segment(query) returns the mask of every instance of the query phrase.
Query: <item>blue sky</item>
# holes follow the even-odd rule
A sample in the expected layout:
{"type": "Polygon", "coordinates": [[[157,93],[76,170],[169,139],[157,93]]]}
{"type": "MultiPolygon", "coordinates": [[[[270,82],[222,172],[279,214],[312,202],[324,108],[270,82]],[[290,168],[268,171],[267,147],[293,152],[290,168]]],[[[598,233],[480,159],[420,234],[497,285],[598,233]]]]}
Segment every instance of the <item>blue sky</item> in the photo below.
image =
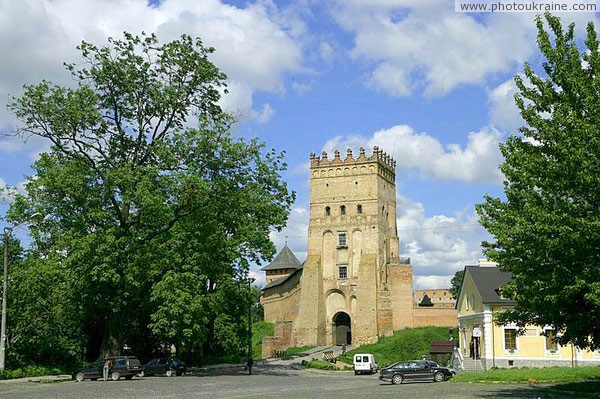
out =
{"type": "MultiPolygon", "coordinates": [[[[305,259],[308,199],[308,156],[313,152],[366,148],[369,153],[375,144],[397,159],[398,224],[402,256],[412,257],[415,288],[438,288],[446,286],[456,271],[481,257],[480,242],[488,236],[478,225],[474,207],[487,194],[502,195],[502,177],[497,168],[502,159],[497,146],[522,123],[512,100],[515,90],[512,77],[523,70],[524,61],[538,67],[541,60],[535,45],[534,13],[455,14],[453,0],[308,0],[270,1],[166,0],[148,3],[144,0],[0,0],[0,131],[9,133],[17,123],[4,106],[11,95],[20,95],[22,85],[48,79],[61,84],[72,84],[61,63],[78,60],[75,47],[82,39],[103,45],[109,36],[119,36],[123,32],[156,32],[163,42],[185,33],[203,38],[205,44],[217,48],[212,60],[229,75],[229,94],[222,99],[223,107],[238,116],[235,135],[260,138],[271,148],[286,151],[289,170],[284,177],[298,194],[286,231],[271,235],[279,250],[288,236],[289,245],[301,260],[305,259]]],[[[21,191],[25,176],[31,174],[30,164],[49,144],[36,139],[24,141],[0,136],[0,187],[9,186],[21,191]]],[[[595,14],[563,14],[564,22],[576,22],[579,36],[583,34],[586,21],[598,19],[595,14]]],[[[10,200],[4,194],[1,215],[10,200]]],[[[259,281],[265,281],[261,273],[254,272],[259,281]]]]}

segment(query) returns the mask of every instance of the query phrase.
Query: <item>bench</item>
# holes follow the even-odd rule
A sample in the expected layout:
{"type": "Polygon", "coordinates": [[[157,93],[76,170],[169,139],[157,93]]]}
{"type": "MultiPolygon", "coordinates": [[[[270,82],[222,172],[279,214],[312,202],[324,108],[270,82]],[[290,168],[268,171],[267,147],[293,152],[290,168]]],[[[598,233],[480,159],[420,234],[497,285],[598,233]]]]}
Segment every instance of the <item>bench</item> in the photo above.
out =
{"type": "Polygon", "coordinates": [[[276,358],[287,359],[288,357],[287,349],[283,350],[276,350],[275,355],[276,358]]]}
{"type": "Polygon", "coordinates": [[[333,351],[324,351],[322,354],[322,359],[325,360],[335,363],[337,359],[336,358],[334,355],[333,351]]]}

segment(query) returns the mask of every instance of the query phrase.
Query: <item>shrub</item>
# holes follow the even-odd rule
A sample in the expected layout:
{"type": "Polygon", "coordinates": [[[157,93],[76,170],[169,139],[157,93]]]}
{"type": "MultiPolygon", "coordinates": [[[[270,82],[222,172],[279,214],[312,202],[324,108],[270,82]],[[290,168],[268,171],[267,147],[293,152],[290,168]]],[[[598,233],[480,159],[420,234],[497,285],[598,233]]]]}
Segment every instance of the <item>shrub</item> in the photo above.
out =
{"type": "Polygon", "coordinates": [[[0,380],[3,380],[21,378],[32,377],[48,375],[56,375],[63,374],[65,371],[55,367],[53,368],[49,367],[37,366],[26,366],[28,367],[13,369],[15,370],[4,370],[0,375],[0,380]]]}

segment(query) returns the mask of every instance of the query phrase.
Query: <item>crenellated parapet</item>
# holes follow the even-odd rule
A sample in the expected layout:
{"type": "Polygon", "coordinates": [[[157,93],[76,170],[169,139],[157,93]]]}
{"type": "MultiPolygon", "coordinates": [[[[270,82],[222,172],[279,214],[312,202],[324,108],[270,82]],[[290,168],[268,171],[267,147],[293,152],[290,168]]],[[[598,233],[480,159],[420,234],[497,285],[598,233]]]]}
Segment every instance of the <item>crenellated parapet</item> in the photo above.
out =
{"type": "Polygon", "coordinates": [[[371,156],[366,156],[365,149],[361,147],[359,150],[359,156],[354,159],[352,149],[348,148],[346,151],[346,155],[344,159],[341,158],[340,151],[336,150],[332,159],[329,159],[327,152],[323,151],[320,157],[315,154],[314,152],[310,154],[311,168],[316,167],[328,167],[338,165],[343,165],[347,166],[365,163],[376,162],[388,169],[395,172],[396,161],[377,146],[374,146],[371,156]]]}

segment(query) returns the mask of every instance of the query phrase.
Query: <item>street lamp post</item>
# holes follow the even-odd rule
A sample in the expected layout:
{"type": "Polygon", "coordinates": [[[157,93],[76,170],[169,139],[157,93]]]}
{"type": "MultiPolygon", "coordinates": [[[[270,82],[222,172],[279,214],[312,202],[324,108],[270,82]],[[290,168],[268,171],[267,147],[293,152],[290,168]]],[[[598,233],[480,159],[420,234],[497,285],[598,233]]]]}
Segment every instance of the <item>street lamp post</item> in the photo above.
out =
{"type": "MultiPolygon", "coordinates": [[[[252,308],[254,304],[252,298],[249,304],[248,315],[248,329],[249,333],[248,340],[248,359],[247,363],[249,376],[252,374],[253,357],[252,352],[252,308]]],[[[249,290],[251,296],[251,286],[255,279],[253,278],[248,278],[249,290]]]]}
{"type": "Polygon", "coordinates": [[[7,300],[8,272],[8,260],[9,238],[9,230],[7,227],[4,232],[4,243],[3,247],[4,259],[3,281],[2,304],[1,326],[0,329],[0,372],[3,372],[5,368],[5,353],[6,331],[7,300]]]}

